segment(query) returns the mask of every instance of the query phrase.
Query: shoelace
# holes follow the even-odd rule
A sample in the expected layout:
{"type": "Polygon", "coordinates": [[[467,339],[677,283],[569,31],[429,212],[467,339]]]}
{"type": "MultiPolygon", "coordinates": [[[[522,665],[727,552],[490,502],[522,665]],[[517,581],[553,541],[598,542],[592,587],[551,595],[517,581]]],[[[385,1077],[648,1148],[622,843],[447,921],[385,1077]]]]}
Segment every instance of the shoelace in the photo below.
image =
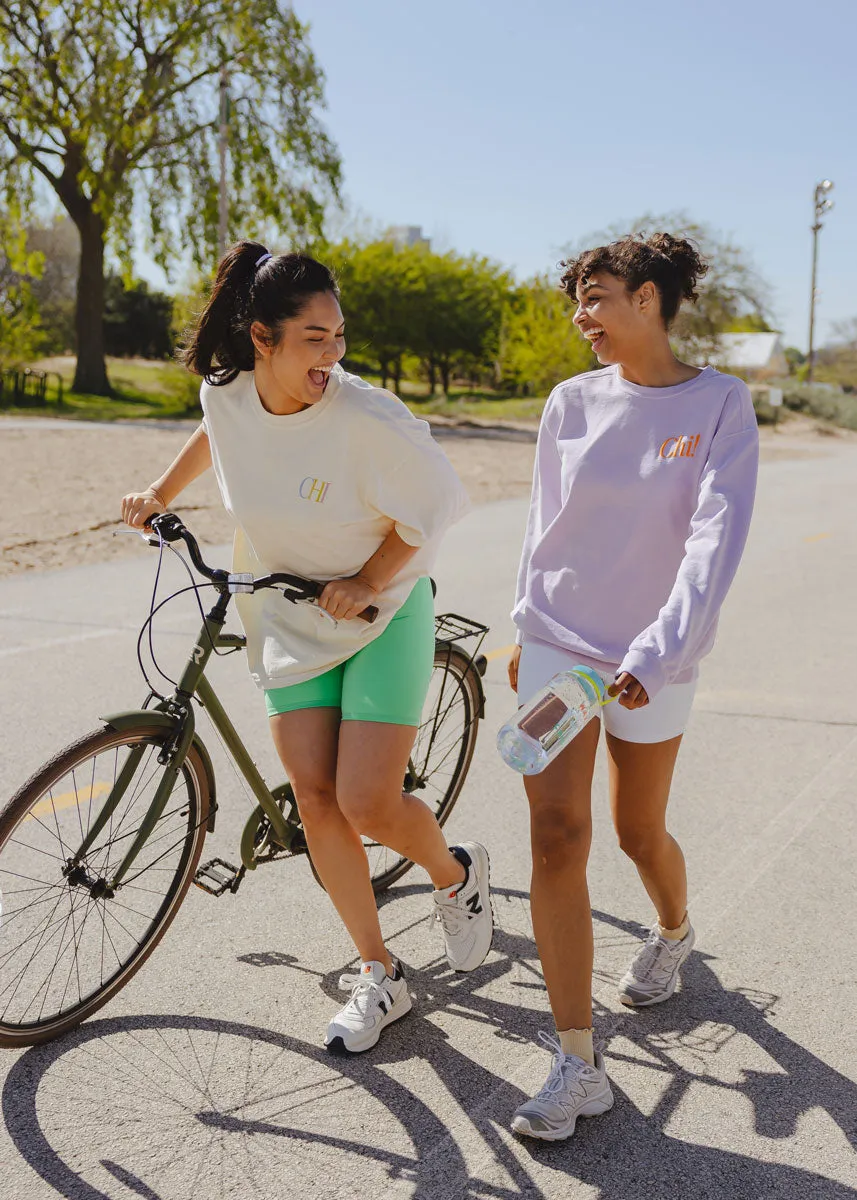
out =
{"type": "Polygon", "coordinates": [[[534,1099],[539,1100],[552,1100],[562,1093],[586,1096],[586,1090],[581,1078],[581,1071],[568,1064],[559,1040],[539,1030],[538,1037],[540,1042],[555,1054],[547,1080],[534,1099]]]}
{"type": "Polygon", "coordinates": [[[633,973],[645,972],[647,976],[656,977],[657,982],[666,981],[669,977],[673,968],[672,957],[672,949],[666,940],[661,938],[655,926],[650,932],[645,943],[632,964],[633,973]]]}
{"type": "Polygon", "coordinates": [[[387,1002],[388,1008],[392,1003],[392,997],[380,984],[364,976],[348,973],[340,976],[339,987],[343,990],[351,990],[351,996],[345,1010],[352,1009],[360,1015],[366,1015],[373,1000],[376,1005],[383,1001],[387,1002]]]}
{"type": "Polygon", "coordinates": [[[450,906],[438,903],[435,909],[435,920],[440,923],[445,933],[454,934],[460,933],[465,922],[472,918],[473,914],[457,906],[450,906]]]}

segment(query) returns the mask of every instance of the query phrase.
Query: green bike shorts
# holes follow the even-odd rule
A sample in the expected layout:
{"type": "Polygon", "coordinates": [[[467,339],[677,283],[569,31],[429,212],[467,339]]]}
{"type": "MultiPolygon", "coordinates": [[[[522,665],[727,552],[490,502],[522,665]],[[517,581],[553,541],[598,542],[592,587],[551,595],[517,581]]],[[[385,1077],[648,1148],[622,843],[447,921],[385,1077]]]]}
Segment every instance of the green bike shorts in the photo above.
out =
{"type": "Polygon", "coordinates": [[[419,727],[434,662],[434,605],[430,579],[423,577],[417,581],[408,598],[381,634],[343,663],[310,680],[290,686],[265,690],[268,717],[310,708],[339,708],[342,721],[362,721],[419,727]]]}

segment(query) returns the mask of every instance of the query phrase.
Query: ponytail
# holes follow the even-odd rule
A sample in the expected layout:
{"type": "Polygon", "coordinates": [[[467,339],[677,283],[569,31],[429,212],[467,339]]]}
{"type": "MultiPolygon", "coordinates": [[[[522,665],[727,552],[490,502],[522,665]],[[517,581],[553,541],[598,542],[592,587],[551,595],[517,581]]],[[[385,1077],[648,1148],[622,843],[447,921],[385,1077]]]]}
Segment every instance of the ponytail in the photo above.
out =
{"type": "Polygon", "coordinates": [[[297,316],[313,296],[325,292],[339,293],[335,278],[329,269],[309,256],[297,253],[274,256],[259,242],[243,241],[231,247],[220,261],[207,304],[189,333],[185,347],[180,351],[180,359],[188,370],[216,386],[228,384],[241,372],[254,370],[256,353],[250,333],[251,326],[256,320],[269,329],[273,346],[279,341],[281,322],[297,316]]]}

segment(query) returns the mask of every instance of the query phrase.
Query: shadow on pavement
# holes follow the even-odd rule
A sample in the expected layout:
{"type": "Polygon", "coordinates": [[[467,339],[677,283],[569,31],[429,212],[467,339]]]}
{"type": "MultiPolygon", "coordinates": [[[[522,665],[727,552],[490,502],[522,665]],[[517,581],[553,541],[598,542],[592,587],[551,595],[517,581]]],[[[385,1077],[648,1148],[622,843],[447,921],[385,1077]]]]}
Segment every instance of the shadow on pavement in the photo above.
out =
{"type": "MultiPolygon", "coordinates": [[[[722,987],[703,953],[695,952],[685,969],[683,988],[669,1004],[644,1012],[616,1013],[601,1007],[596,1019],[617,1076],[624,1064],[636,1064],[658,1074],[657,1103],[647,1116],[617,1089],[615,1110],[600,1120],[581,1122],[573,1140],[552,1144],[515,1140],[508,1132],[509,1116],[524,1094],[515,1083],[459,1052],[430,1016],[442,1010],[481,1026],[482,1036],[529,1043],[546,1021],[535,947],[527,933],[500,927],[491,959],[473,975],[453,975],[441,959],[408,973],[417,1008],[413,1017],[389,1029],[376,1051],[356,1058],[330,1057],[322,1048],[270,1029],[203,1016],[143,1015],[94,1021],[62,1039],[25,1052],[9,1071],[2,1099],[6,1126],[21,1156],[45,1182],[68,1200],[118,1200],[129,1193],[152,1200],[208,1200],[227,1195],[238,1200],[384,1194],[386,1187],[422,1200],[543,1198],[542,1181],[550,1177],[550,1195],[575,1195],[578,1182],[605,1200],[677,1200],[682,1196],[736,1200],[806,1195],[818,1200],[853,1199],[856,1191],[813,1172],[679,1139],[669,1128],[691,1086],[711,1088],[713,1123],[725,1104],[752,1105],[756,1132],[772,1140],[792,1137],[802,1116],[820,1106],[857,1147],[857,1086],[776,1029],[768,1019],[777,997],[722,987]],[[428,1062],[467,1120],[451,1119],[410,1090],[402,1065],[415,1058],[428,1062]],[[716,1055],[737,1036],[751,1040],[778,1065],[777,1073],[745,1069],[730,1083],[718,1079],[716,1055]],[[447,1125],[468,1130],[467,1158],[447,1125]]],[[[597,958],[623,960],[644,928],[597,911],[597,958]]],[[[290,954],[262,949],[241,959],[265,971],[309,969],[290,954]]],[[[495,895],[520,915],[526,893],[499,888],[495,895]]],[[[337,971],[318,980],[326,993],[339,999],[337,971]]],[[[407,886],[389,894],[385,907],[418,890],[407,886]]]]}

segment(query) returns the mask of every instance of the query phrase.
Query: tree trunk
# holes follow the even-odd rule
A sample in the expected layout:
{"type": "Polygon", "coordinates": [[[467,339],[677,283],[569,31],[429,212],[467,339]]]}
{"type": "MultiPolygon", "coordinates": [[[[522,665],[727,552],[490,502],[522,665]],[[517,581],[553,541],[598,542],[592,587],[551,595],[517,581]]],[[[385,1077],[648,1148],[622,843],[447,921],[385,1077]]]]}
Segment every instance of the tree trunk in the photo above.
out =
{"type": "Polygon", "coordinates": [[[394,360],[393,367],[393,389],[396,395],[400,396],[402,366],[401,357],[399,356],[394,360]]]}
{"type": "Polygon", "coordinates": [[[437,370],[434,358],[430,356],[428,360],[428,372],[429,396],[433,397],[435,395],[437,382],[437,370]]]}
{"type": "Polygon", "coordinates": [[[104,267],[104,226],[100,217],[90,210],[78,223],[81,242],[81,251],[77,287],[75,322],[77,358],[76,369],[72,387],[75,392],[107,396],[113,394],[106,372],[103,319],[105,292],[104,267]]]}
{"type": "Polygon", "coordinates": [[[450,388],[450,364],[448,360],[442,359],[439,365],[440,369],[442,384],[444,394],[448,399],[450,388]]]}
{"type": "Polygon", "coordinates": [[[381,384],[382,389],[386,390],[389,376],[389,363],[386,358],[381,360],[379,364],[380,368],[381,384]]]}

